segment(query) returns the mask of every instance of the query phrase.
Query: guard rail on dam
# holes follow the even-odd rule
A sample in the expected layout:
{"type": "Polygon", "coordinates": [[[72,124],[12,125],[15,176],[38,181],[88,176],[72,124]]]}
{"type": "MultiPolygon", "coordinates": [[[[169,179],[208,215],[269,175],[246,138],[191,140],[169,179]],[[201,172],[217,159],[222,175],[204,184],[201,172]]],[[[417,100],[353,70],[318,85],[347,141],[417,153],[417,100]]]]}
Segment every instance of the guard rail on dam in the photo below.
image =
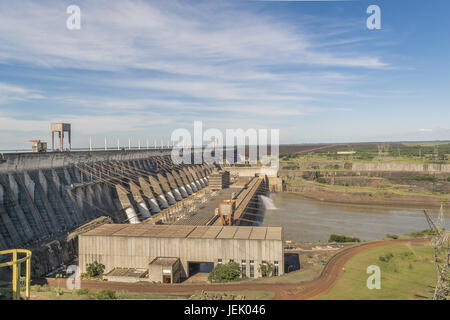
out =
{"type": "Polygon", "coordinates": [[[169,150],[124,150],[116,151],[35,153],[5,154],[0,163],[0,249],[19,248],[27,247],[33,250],[32,275],[40,276],[73,259],[77,244],[73,237],[67,237],[68,233],[74,234],[79,227],[87,228],[86,223],[105,216],[116,223],[139,223],[195,193],[207,186],[210,173],[214,170],[215,165],[192,165],[176,164],[172,162],[169,150]]]}

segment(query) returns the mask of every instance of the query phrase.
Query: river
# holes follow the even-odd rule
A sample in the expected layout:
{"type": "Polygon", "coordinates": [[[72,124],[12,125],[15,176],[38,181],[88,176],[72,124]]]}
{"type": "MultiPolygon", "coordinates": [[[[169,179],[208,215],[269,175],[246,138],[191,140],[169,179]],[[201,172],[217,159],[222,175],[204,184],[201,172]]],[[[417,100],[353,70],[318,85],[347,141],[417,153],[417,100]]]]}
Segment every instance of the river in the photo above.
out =
{"type": "MultiPolygon", "coordinates": [[[[429,228],[422,209],[399,208],[384,206],[375,206],[328,203],[306,198],[300,195],[284,193],[274,193],[269,196],[277,209],[265,210],[262,226],[282,226],[284,230],[284,239],[296,241],[327,241],[330,234],[334,233],[357,237],[364,240],[382,238],[389,234],[404,234],[429,228]]],[[[449,226],[450,216],[447,208],[444,208],[447,229],[449,226]]],[[[436,220],[439,209],[428,210],[434,220],[436,220]]]]}

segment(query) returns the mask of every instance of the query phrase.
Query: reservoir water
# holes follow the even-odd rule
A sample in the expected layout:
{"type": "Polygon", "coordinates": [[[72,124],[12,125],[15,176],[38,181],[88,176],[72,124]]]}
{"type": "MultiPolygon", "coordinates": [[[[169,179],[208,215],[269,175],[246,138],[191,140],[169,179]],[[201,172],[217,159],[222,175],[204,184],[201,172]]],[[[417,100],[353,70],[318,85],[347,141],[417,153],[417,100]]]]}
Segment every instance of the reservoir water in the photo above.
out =
{"type": "MultiPolygon", "coordinates": [[[[275,193],[270,195],[275,209],[265,210],[262,226],[284,226],[284,239],[296,241],[327,241],[330,234],[341,234],[358,237],[364,240],[382,238],[389,234],[404,234],[429,228],[421,208],[399,208],[384,206],[350,205],[346,204],[328,203],[303,197],[300,195],[284,193],[275,193]]],[[[439,209],[431,209],[425,208],[436,222],[439,209]]],[[[448,208],[444,207],[446,227],[450,226],[450,217],[448,208]]]]}

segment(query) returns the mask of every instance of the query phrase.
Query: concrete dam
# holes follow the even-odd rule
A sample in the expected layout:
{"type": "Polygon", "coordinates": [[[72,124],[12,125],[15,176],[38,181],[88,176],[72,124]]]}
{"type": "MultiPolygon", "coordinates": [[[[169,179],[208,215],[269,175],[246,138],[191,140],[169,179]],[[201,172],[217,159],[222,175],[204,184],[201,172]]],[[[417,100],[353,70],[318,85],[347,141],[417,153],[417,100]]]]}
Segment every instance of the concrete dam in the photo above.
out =
{"type": "Polygon", "coordinates": [[[0,155],[0,250],[12,248],[27,248],[33,250],[32,275],[36,277],[45,275],[57,267],[71,262],[77,253],[77,235],[103,223],[139,224],[152,217],[166,213],[207,186],[210,174],[221,166],[210,164],[192,165],[172,163],[169,150],[122,150],[116,151],[29,153],[8,154],[0,155]]]}

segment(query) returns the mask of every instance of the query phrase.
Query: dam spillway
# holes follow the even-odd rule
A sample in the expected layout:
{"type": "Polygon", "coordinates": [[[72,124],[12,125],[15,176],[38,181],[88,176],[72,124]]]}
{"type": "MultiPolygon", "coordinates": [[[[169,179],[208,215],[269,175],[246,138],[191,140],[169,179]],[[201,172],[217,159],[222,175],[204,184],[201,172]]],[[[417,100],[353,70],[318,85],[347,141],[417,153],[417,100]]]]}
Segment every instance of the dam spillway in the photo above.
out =
{"type": "Polygon", "coordinates": [[[40,263],[33,263],[33,276],[40,276],[50,271],[60,264],[68,263],[76,249],[76,241],[66,235],[76,233],[77,229],[101,217],[115,223],[123,223],[138,224],[163,210],[175,205],[179,202],[207,186],[209,175],[216,166],[208,164],[193,165],[172,163],[169,150],[121,150],[116,151],[30,153],[4,154],[0,159],[0,250],[11,248],[34,248],[33,259],[40,263]]]}

